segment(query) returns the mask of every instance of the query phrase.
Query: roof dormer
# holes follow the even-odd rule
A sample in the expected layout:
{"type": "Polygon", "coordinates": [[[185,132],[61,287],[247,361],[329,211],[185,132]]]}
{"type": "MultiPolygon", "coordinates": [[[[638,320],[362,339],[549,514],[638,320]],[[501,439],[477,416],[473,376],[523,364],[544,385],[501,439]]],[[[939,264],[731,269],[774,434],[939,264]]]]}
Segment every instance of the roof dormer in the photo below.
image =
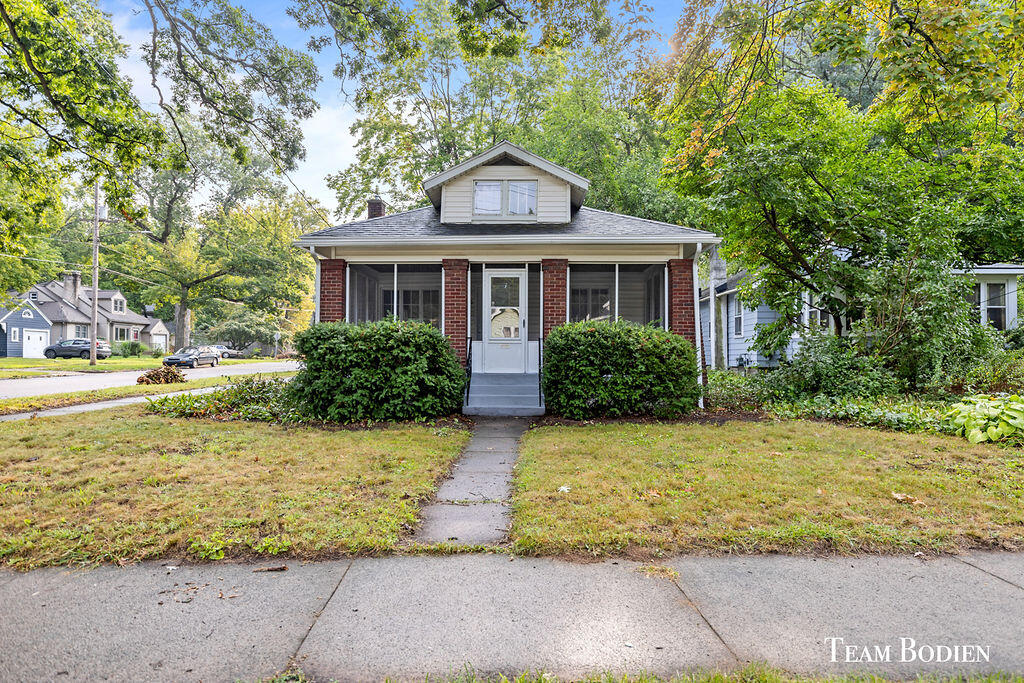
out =
{"type": "Polygon", "coordinates": [[[434,207],[439,210],[441,223],[490,223],[527,224],[531,223],[560,224],[568,223],[582,204],[589,185],[588,180],[562,167],[552,163],[509,142],[505,141],[423,182],[423,188],[434,207]]]}

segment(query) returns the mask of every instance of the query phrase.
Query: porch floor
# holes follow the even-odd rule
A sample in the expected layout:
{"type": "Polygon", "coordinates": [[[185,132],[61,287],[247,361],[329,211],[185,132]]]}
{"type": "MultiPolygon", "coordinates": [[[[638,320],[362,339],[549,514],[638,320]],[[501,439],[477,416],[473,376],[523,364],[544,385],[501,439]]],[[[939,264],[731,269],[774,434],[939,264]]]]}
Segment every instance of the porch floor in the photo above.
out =
{"type": "Polygon", "coordinates": [[[492,416],[538,416],[544,414],[545,408],[540,394],[539,375],[535,373],[472,373],[469,395],[462,412],[467,415],[492,416]]]}

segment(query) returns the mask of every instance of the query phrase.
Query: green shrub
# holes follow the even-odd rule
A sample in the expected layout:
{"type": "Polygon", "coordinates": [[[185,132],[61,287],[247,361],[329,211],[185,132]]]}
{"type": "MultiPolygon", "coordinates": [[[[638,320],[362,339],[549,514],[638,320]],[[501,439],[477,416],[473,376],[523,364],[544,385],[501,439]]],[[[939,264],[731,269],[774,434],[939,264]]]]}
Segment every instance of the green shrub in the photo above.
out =
{"type": "Polygon", "coordinates": [[[1018,327],[1005,332],[1004,339],[1006,348],[1012,350],[1024,350],[1024,327],[1018,327]]]}
{"type": "Polygon", "coordinates": [[[817,397],[790,403],[773,404],[770,408],[772,413],[779,417],[788,419],[811,418],[840,421],[862,426],[877,427],[906,432],[936,432],[943,431],[944,416],[948,407],[944,404],[896,397],[868,398],[834,397],[817,397]]]}
{"type": "Polygon", "coordinates": [[[1009,351],[999,350],[982,361],[949,372],[945,378],[933,389],[957,395],[973,394],[1010,393],[1024,392],[1024,350],[1009,351]]]}
{"type": "Polygon", "coordinates": [[[710,409],[719,409],[741,411],[758,410],[769,400],[760,374],[747,375],[727,370],[709,370],[707,374],[707,383],[704,388],[705,406],[710,409]]]}
{"type": "Polygon", "coordinates": [[[123,342],[119,345],[117,350],[118,354],[124,357],[140,357],[148,348],[138,340],[131,340],[123,342]]]}
{"type": "Polygon", "coordinates": [[[574,419],[644,415],[671,417],[685,413],[696,407],[701,392],[693,344],[682,337],[652,326],[644,326],[623,321],[613,322],[584,321],[562,325],[551,331],[544,344],[543,388],[547,408],[555,414],[574,419]]]}
{"type": "Polygon", "coordinates": [[[295,336],[296,349],[304,356],[305,366],[290,384],[290,391],[304,411],[319,419],[342,422],[428,419],[458,412],[462,404],[465,374],[448,341],[435,327],[425,323],[387,320],[379,322],[358,324],[330,323],[317,324],[295,336]]]}
{"type": "Polygon", "coordinates": [[[981,396],[970,397],[953,405],[945,415],[945,424],[953,431],[963,436],[973,443],[988,441],[1012,440],[1018,442],[1024,441],[1024,399],[1017,395],[999,397],[981,396]]]}
{"type": "Polygon", "coordinates": [[[137,384],[163,384],[182,383],[187,380],[179,368],[171,366],[162,366],[147,371],[141,374],[137,379],[137,384]]]}
{"type": "Polygon", "coordinates": [[[822,335],[806,338],[791,361],[766,374],[762,379],[767,394],[774,400],[790,402],[819,396],[830,397],[871,397],[898,394],[902,387],[895,374],[885,366],[881,358],[860,354],[848,340],[839,337],[822,335]]]}
{"type": "Polygon", "coordinates": [[[195,418],[239,419],[257,421],[297,422],[303,419],[287,392],[287,381],[279,378],[266,378],[257,375],[249,377],[242,377],[225,387],[201,394],[184,394],[158,397],[149,400],[147,410],[170,417],[195,418]]]}
{"type": "Polygon", "coordinates": [[[150,352],[151,358],[159,358],[165,355],[165,351],[159,348],[153,348],[150,352]]]}

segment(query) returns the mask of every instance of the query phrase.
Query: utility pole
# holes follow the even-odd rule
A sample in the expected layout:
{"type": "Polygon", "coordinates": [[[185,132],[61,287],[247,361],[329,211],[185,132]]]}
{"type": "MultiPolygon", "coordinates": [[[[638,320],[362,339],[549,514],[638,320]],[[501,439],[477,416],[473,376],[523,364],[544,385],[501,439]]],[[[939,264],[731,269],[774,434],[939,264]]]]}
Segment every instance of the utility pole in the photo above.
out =
{"type": "Polygon", "coordinates": [[[100,219],[99,196],[99,183],[97,179],[94,186],[94,211],[92,245],[92,278],[91,323],[90,365],[94,366],[97,362],[98,324],[98,289],[99,267],[99,227],[100,219]]]}

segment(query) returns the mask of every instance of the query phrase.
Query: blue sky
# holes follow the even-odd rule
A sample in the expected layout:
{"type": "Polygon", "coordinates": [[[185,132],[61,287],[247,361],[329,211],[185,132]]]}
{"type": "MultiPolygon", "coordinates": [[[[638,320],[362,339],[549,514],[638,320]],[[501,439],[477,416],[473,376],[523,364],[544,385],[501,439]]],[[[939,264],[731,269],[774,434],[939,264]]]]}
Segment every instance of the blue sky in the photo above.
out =
{"type": "MultiPolygon", "coordinates": [[[[332,71],[338,55],[332,46],[313,56],[323,78],[318,90],[320,110],[302,125],[307,153],[306,158],[290,176],[307,195],[320,201],[333,213],[335,201],[324,180],[326,175],[344,168],[354,157],[353,139],[348,131],[356,116],[332,71]]],[[[100,0],[101,7],[111,15],[114,24],[124,40],[132,46],[132,57],[122,64],[122,69],[134,81],[136,93],[145,106],[155,106],[155,96],[149,85],[149,77],[138,55],[138,47],[147,39],[148,17],[143,16],[141,4],[135,0],[100,0]]],[[[271,28],[279,41],[293,49],[304,50],[308,37],[285,12],[289,3],[285,0],[244,0],[240,3],[258,20],[271,28]]],[[[653,28],[665,34],[665,39],[652,41],[651,50],[668,51],[667,39],[673,30],[683,5],[679,1],[651,0],[647,3],[652,9],[653,28]]]]}

